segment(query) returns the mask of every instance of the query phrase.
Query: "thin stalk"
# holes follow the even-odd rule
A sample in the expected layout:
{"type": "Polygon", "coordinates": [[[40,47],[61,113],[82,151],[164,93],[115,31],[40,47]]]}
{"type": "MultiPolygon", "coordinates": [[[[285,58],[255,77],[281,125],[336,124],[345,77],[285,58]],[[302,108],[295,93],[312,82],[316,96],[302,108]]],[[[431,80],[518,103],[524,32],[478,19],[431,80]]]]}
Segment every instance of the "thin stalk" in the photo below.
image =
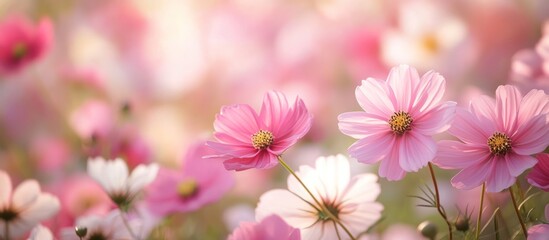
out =
{"type": "Polygon", "coordinates": [[[9,225],[7,221],[4,223],[5,229],[5,239],[7,240],[11,239],[9,237],[10,234],[9,233],[9,225]]]}
{"type": "Polygon", "coordinates": [[[440,203],[440,196],[438,186],[434,172],[433,168],[431,163],[429,161],[428,165],[432,179],[435,191],[436,197],[436,206],[439,213],[442,217],[446,223],[448,227],[449,235],[449,240],[452,240],[453,238],[452,230],[452,226],[447,217],[440,203]]]}
{"type": "Polygon", "coordinates": [[[290,166],[286,164],[280,155],[278,156],[277,157],[279,162],[290,174],[294,176],[303,187],[306,191],[313,199],[317,205],[321,208],[322,212],[328,215],[328,217],[340,226],[347,234],[352,240],[356,240],[356,239],[352,234],[339,219],[335,216],[327,209],[326,208],[324,204],[321,204],[321,202],[317,200],[317,199],[307,187],[303,182],[291,168],[290,166]]]}
{"type": "Polygon", "coordinates": [[[134,233],[129,224],[128,221],[125,216],[126,215],[124,211],[123,213],[122,210],[120,213],[122,221],[123,221],[123,223],[128,230],[133,239],[139,239],[135,233],[134,233]]]}
{"type": "Polygon", "coordinates": [[[479,238],[481,226],[481,220],[482,216],[484,199],[485,187],[485,183],[483,183],[482,186],[480,202],[479,211],[477,221],[477,225],[476,229],[475,238],[476,239],[478,240],[479,238]]]}
{"type": "Polygon", "coordinates": [[[520,214],[517,203],[515,197],[511,188],[508,189],[513,203],[514,209],[521,226],[523,233],[526,238],[528,238],[528,233],[526,229],[525,225],[520,214]]]}

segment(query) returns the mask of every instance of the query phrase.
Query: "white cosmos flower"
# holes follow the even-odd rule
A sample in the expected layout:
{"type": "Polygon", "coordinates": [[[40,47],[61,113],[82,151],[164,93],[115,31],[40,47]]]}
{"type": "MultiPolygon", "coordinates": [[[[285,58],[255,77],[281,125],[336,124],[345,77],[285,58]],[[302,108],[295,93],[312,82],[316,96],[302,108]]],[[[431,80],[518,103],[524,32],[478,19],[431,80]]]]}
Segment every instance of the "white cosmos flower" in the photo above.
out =
{"type": "MultiPolygon", "coordinates": [[[[316,160],[316,169],[309,166],[301,166],[296,173],[316,198],[340,220],[355,237],[360,233],[365,231],[381,217],[382,205],[375,201],[380,193],[380,187],[377,181],[377,176],[369,173],[356,175],[351,179],[348,159],[342,155],[321,157],[316,160]]],[[[256,220],[260,221],[271,214],[276,214],[283,218],[289,225],[301,229],[302,239],[338,239],[338,233],[343,238],[349,238],[343,229],[327,218],[326,214],[316,209],[321,209],[295,178],[291,174],[288,178],[288,190],[282,189],[271,190],[262,195],[256,209],[256,220]]]]}
{"type": "Polygon", "coordinates": [[[0,238],[7,239],[15,239],[29,231],[43,220],[46,220],[58,212],[60,205],[58,198],[48,193],[42,193],[38,182],[34,180],[27,180],[19,184],[12,192],[12,185],[11,180],[7,173],[0,170],[0,238]],[[6,236],[6,229],[8,230],[10,236],[6,236]]]}
{"type": "Polygon", "coordinates": [[[132,231],[132,233],[128,230],[128,227],[124,224],[121,213],[118,209],[115,209],[106,216],[91,215],[78,218],[74,227],[65,228],[62,230],[61,237],[62,240],[79,240],[80,238],[76,235],[75,228],[76,227],[86,229],[86,235],[82,239],[86,240],[101,239],[130,240],[136,239],[131,235],[136,233],[138,237],[142,237],[139,230],[142,225],[141,220],[136,218],[132,219],[127,222],[132,231]]]}
{"type": "Polygon", "coordinates": [[[152,164],[146,165],[140,164],[129,174],[128,168],[126,162],[119,158],[109,161],[108,161],[101,157],[96,157],[96,158],[88,160],[87,170],[89,175],[102,186],[107,193],[116,204],[120,206],[129,204],[138,193],[146,186],[154,180],[160,167],[156,164],[152,164]]]}

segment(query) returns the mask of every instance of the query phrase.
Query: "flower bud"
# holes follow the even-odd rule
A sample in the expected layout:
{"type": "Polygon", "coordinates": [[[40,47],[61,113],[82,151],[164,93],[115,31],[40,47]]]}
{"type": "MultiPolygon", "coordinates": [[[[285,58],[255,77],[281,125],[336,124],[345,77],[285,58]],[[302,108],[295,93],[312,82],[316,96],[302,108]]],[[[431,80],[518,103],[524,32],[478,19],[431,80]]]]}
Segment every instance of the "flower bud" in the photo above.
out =
{"type": "Polygon", "coordinates": [[[421,223],[420,223],[417,228],[418,230],[422,235],[422,236],[426,237],[430,239],[435,239],[436,236],[438,231],[436,225],[429,221],[425,221],[421,223]]]}
{"type": "Polygon", "coordinates": [[[455,225],[456,229],[459,231],[465,232],[469,230],[469,218],[467,217],[460,217],[456,220],[455,225]]]}
{"type": "Polygon", "coordinates": [[[80,226],[76,226],[75,229],[76,235],[80,237],[81,238],[85,237],[87,234],[87,228],[85,227],[80,226]]]}

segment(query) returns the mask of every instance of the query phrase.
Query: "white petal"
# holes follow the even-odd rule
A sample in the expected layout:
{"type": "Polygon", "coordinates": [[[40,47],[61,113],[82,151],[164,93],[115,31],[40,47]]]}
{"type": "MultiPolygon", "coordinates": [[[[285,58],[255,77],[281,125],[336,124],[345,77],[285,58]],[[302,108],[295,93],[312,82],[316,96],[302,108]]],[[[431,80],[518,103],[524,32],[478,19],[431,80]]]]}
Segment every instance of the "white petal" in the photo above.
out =
{"type": "Polygon", "coordinates": [[[350,176],[350,169],[349,162],[345,156],[340,154],[336,156],[320,157],[316,160],[316,170],[319,177],[320,175],[320,182],[316,182],[316,186],[309,186],[318,190],[320,195],[326,201],[332,201],[336,199],[342,193],[349,182],[350,176]]]}
{"type": "Polygon", "coordinates": [[[147,166],[143,165],[141,165],[137,166],[132,172],[128,180],[129,188],[130,193],[136,193],[142,189],[156,178],[159,168],[160,167],[156,164],[151,164],[147,166]]]}
{"type": "Polygon", "coordinates": [[[107,190],[109,193],[125,191],[127,190],[126,188],[128,176],[128,168],[125,161],[119,158],[114,160],[107,163],[105,171],[105,176],[104,176],[107,180],[107,190]]]}
{"type": "Polygon", "coordinates": [[[30,236],[29,236],[28,240],[53,240],[53,236],[50,230],[42,225],[41,224],[37,226],[33,228],[33,229],[30,236]]]}
{"type": "Polygon", "coordinates": [[[51,217],[59,211],[60,207],[60,203],[57,197],[47,193],[41,193],[36,199],[30,206],[22,211],[19,216],[23,221],[34,225],[38,223],[51,217]]]}
{"type": "Polygon", "coordinates": [[[6,205],[9,204],[11,195],[12,188],[11,181],[10,177],[5,172],[0,170],[0,208],[1,208],[6,205]]]}
{"type": "Polygon", "coordinates": [[[290,225],[297,228],[306,228],[314,224],[318,218],[316,210],[297,196],[289,191],[280,189],[274,189],[276,190],[271,190],[263,194],[260,198],[256,211],[256,220],[260,221],[264,218],[276,213],[290,225]]]}
{"type": "Polygon", "coordinates": [[[34,180],[26,180],[19,185],[14,191],[12,198],[12,207],[19,210],[23,210],[29,208],[31,204],[35,202],[41,193],[39,183],[34,180]]]}

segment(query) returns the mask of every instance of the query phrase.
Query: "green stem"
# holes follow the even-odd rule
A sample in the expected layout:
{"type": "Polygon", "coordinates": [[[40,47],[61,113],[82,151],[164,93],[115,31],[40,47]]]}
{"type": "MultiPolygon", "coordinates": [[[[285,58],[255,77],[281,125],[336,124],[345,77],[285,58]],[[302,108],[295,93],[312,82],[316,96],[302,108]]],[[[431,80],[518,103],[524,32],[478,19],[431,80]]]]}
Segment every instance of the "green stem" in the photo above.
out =
{"type": "Polygon", "coordinates": [[[339,219],[335,216],[327,209],[326,209],[325,205],[320,202],[312,193],[306,186],[303,182],[291,168],[291,167],[286,164],[280,155],[277,156],[277,157],[280,164],[292,175],[293,175],[315,202],[328,217],[340,226],[347,234],[352,240],[356,240],[356,239],[348,229],[343,225],[339,219]]]}
{"type": "Polygon", "coordinates": [[[125,214],[126,212],[121,211],[120,213],[122,221],[123,221],[123,223],[128,230],[128,231],[132,237],[132,238],[136,240],[139,239],[135,234],[129,224],[127,219],[126,218],[126,214],[125,214]]]}
{"type": "Polygon", "coordinates": [[[435,191],[436,197],[436,206],[439,213],[442,217],[446,223],[448,227],[449,236],[449,240],[452,240],[453,238],[452,230],[452,226],[447,217],[445,212],[440,203],[440,196],[438,186],[434,172],[433,168],[431,163],[429,161],[428,165],[433,183],[435,191]]]}
{"type": "Polygon", "coordinates": [[[485,183],[483,183],[481,191],[480,205],[479,210],[477,221],[476,233],[475,234],[475,239],[478,240],[479,238],[481,226],[481,220],[482,216],[484,199],[485,187],[485,183]]]}
{"type": "Polygon", "coordinates": [[[528,233],[526,229],[525,225],[520,214],[516,200],[513,192],[511,188],[508,189],[513,203],[514,209],[521,226],[523,233],[526,238],[528,238],[528,233]]]}

